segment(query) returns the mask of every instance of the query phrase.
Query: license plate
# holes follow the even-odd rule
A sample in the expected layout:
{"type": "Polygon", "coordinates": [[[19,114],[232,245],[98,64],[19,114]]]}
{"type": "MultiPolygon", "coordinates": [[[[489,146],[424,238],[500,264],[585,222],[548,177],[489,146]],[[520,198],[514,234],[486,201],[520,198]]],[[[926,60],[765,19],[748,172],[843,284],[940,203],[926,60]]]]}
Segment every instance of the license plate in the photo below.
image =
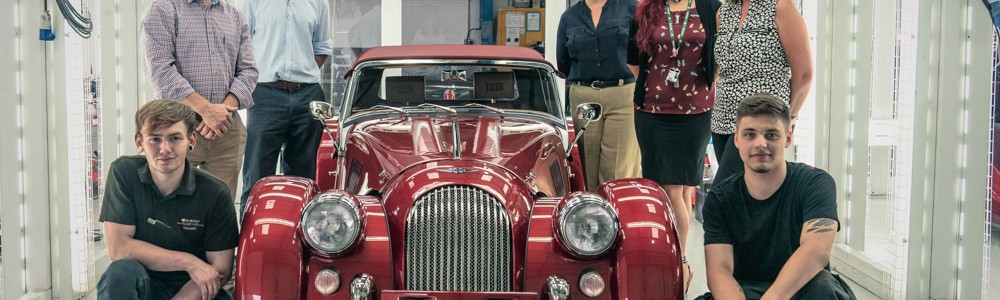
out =
{"type": "Polygon", "coordinates": [[[540,299],[538,293],[522,292],[463,292],[441,291],[412,291],[389,290],[380,292],[380,299],[385,300],[536,300],[540,299]]]}

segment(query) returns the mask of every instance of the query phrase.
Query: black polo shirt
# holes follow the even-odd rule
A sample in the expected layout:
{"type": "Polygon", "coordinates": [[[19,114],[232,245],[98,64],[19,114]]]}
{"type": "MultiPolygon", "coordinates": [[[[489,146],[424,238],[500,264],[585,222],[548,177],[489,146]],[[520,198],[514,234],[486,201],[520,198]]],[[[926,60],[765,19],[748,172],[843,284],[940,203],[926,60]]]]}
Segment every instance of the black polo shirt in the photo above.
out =
{"type": "MultiPolygon", "coordinates": [[[[224,182],[203,170],[192,167],[187,161],[180,186],[170,195],[162,195],[153,182],[145,156],[124,156],[115,160],[110,166],[100,218],[101,223],[107,221],[135,227],[134,239],[144,241],[164,249],[189,253],[207,262],[206,252],[227,250],[237,247],[239,235],[234,205],[227,187],[224,182]]],[[[185,271],[165,272],[149,271],[152,278],[163,280],[189,280],[189,275],[185,271]]]]}
{"type": "Polygon", "coordinates": [[[633,74],[626,65],[629,33],[630,26],[633,22],[637,4],[636,0],[608,0],[603,7],[596,29],[591,16],[591,11],[584,1],[580,1],[565,11],[561,17],[557,33],[557,66],[560,72],[567,76],[567,80],[589,82],[597,80],[605,81],[634,78],[633,74]]]}

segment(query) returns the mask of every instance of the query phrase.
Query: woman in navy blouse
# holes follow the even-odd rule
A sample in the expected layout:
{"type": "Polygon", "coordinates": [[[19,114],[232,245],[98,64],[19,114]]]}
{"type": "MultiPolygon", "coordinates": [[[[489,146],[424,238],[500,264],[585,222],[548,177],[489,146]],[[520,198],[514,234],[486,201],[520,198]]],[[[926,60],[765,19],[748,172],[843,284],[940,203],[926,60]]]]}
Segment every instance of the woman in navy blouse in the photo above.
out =
{"type": "MultiPolygon", "coordinates": [[[[639,148],[635,137],[634,114],[632,103],[635,77],[626,64],[629,30],[636,10],[636,0],[586,0],[577,3],[565,11],[561,17],[557,35],[557,68],[567,76],[571,108],[590,101],[603,105],[604,117],[590,124],[582,137],[581,152],[583,156],[587,189],[593,191],[598,184],[614,179],[640,177],[639,148]]],[[[581,125],[574,115],[574,124],[581,125]]]]}

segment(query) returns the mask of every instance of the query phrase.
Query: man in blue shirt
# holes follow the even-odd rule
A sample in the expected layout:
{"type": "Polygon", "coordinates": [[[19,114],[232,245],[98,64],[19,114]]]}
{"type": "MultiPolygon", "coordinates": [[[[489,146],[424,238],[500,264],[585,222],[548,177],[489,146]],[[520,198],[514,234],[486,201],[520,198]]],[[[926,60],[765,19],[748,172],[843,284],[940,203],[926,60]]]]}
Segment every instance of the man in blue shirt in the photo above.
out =
{"type": "Polygon", "coordinates": [[[244,187],[241,199],[241,216],[250,192],[256,182],[260,179],[274,174],[279,154],[284,146],[282,158],[282,171],[286,175],[314,178],[316,153],[322,130],[322,124],[310,118],[309,102],[325,100],[324,94],[320,86],[320,68],[332,53],[332,44],[329,19],[329,4],[327,0],[285,1],[245,0],[239,5],[248,18],[254,52],[258,58],[257,65],[260,72],[257,86],[253,93],[255,106],[248,110],[247,136],[243,175],[244,187]]]}

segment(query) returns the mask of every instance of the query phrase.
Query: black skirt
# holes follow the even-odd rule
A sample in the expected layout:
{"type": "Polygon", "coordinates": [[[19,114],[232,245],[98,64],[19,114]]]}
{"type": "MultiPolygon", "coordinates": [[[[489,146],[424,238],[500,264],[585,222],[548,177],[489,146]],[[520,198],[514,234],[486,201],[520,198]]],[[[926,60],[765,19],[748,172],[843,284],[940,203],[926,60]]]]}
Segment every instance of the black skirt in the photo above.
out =
{"type": "Polygon", "coordinates": [[[710,136],[711,111],[699,114],[688,115],[678,114],[655,114],[637,110],[635,114],[635,121],[636,133],[642,157],[642,174],[644,178],[650,179],[661,185],[678,185],[695,186],[702,183],[704,172],[704,158],[706,154],[706,149],[710,136]]]}

